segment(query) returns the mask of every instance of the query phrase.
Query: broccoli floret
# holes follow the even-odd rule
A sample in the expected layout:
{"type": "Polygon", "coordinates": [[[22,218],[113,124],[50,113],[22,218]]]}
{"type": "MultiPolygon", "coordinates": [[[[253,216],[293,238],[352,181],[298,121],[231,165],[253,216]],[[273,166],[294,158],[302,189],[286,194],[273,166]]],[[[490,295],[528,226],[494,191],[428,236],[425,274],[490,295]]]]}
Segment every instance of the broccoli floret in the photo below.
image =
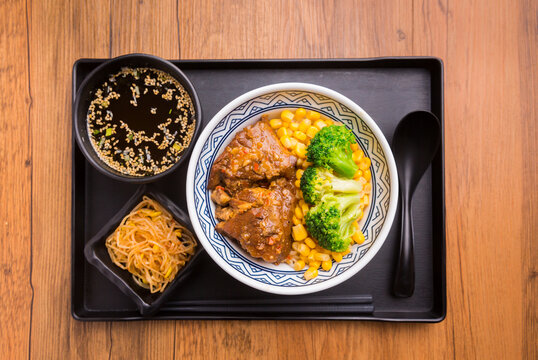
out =
{"type": "Polygon", "coordinates": [[[349,247],[354,230],[353,223],[358,217],[360,213],[360,197],[355,194],[344,194],[340,195],[325,195],[318,204],[309,210],[305,217],[307,229],[312,236],[317,239],[319,245],[328,250],[339,252],[344,251],[349,247]]]}
{"type": "Polygon", "coordinates": [[[340,178],[332,174],[330,170],[321,167],[311,166],[306,169],[301,177],[300,186],[305,201],[312,205],[316,204],[325,195],[339,193],[348,193],[359,194],[362,190],[362,185],[360,182],[350,179],[340,178]]]}
{"type": "Polygon", "coordinates": [[[318,166],[332,169],[341,175],[347,178],[352,178],[358,169],[358,167],[352,159],[352,152],[350,146],[355,140],[353,133],[344,126],[331,125],[323,128],[315,135],[307,149],[307,160],[318,166]]]}

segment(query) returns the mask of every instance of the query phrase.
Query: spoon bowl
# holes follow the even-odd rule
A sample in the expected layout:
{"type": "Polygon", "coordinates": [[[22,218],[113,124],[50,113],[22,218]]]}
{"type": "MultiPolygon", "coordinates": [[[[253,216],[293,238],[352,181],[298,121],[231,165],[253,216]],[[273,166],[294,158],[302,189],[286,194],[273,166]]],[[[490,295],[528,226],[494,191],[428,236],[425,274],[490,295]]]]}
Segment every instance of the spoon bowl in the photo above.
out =
{"type": "Polygon", "coordinates": [[[401,204],[401,237],[399,257],[393,288],[394,294],[399,297],[409,297],[413,295],[415,282],[414,261],[414,247],[411,205],[412,197],[417,185],[434,158],[441,140],[441,132],[440,123],[435,115],[427,111],[416,111],[408,114],[402,119],[395,130],[392,147],[398,172],[401,204]]]}

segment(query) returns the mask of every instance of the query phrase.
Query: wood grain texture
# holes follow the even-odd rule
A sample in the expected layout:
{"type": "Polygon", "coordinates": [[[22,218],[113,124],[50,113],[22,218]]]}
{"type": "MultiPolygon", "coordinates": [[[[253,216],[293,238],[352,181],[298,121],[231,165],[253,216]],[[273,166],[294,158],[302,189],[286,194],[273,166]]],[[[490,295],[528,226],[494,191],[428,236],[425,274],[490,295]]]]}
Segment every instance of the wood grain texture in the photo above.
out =
{"type": "Polygon", "coordinates": [[[70,315],[70,259],[71,153],[71,69],[75,59],[86,56],[108,57],[108,45],[101,41],[109,36],[108,2],[94,2],[90,5],[85,2],[52,1],[29,1],[27,7],[29,23],[29,35],[30,81],[33,100],[30,115],[32,142],[32,260],[33,268],[31,281],[34,288],[31,329],[30,354],[32,358],[68,359],[107,356],[109,345],[109,326],[105,323],[88,325],[75,322],[70,315]]]}
{"type": "Polygon", "coordinates": [[[522,177],[523,199],[521,205],[521,211],[530,221],[523,221],[522,242],[522,261],[521,265],[522,273],[523,321],[521,325],[523,334],[523,347],[528,359],[538,359],[538,308],[537,304],[538,284],[538,246],[536,240],[538,232],[538,142],[538,114],[536,106],[538,102],[538,74],[536,62],[538,54],[538,16],[538,1],[527,0],[522,2],[518,17],[519,34],[523,40],[518,42],[519,51],[520,75],[519,73],[521,103],[520,112],[523,140],[520,145],[524,158],[522,177]]]}
{"type": "Polygon", "coordinates": [[[245,58],[249,59],[264,58],[305,58],[356,57],[358,53],[362,57],[379,56],[384,54],[395,55],[410,55],[412,46],[411,38],[412,30],[412,2],[396,0],[382,1],[371,0],[363,1],[334,0],[320,1],[315,0],[275,1],[252,1],[246,0],[232,1],[190,0],[181,2],[180,20],[181,54],[183,59],[229,58],[234,59],[245,58]]]}
{"type": "Polygon", "coordinates": [[[0,182],[0,320],[0,346],[3,358],[101,359],[160,358],[284,359],[309,358],[479,358],[534,359],[538,356],[537,275],[538,254],[535,240],[538,229],[538,143],[536,47],[538,43],[537,1],[366,0],[178,1],[121,0],[77,1],[0,1],[0,33],[0,182]],[[396,55],[431,55],[443,58],[445,65],[445,106],[448,316],[444,322],[432,325],[318,321],[153,321],[130,323],[80,323],[70,316],[70,279],[71,69],[75,60],[82,57],[109,57],[131,52],[145,52],[168,58],[197,59],[366,57],[396,55]]]}
{"type": "Polygon", "coordinates": [[[449,7],[448,40],[446,67],[448,93],[446,99],[447,130],[446,145],[446,167],[447,181],[447,210],[447,258],[450,263],[447,273],[449,300],[455,337],[455,357],[469,356],[483,358],[495,358],[502,352],[509,358],[519,358],[522,354],[522,310],[521,271],[523,222],[530,220],[522,210],[524,198],[522,182],[516,174],[523,173],[524,155],[520,144],[523,127],[527,119],[520,118],[513,110],[520,108],[520,98],[517,29],[518,5],[511,2],[486,3],[482,2],[467,3],[451,2],[449,7]],[[500,173],[500,168],[508,171],[500,173]]]}
{"type": "Polygon", "coordinates": [[[25,3],[7,2],[0,2],[0,14],[10,14],[10,21],[0,21],[0,53],[3,57],[0,61],[0,132],[0,205],[0,261],[0,318],[2,322],[0,329],[0,347],[3,353],[13,354],[12,359],[28,357],[30,325],[32,320],[31,307],[33,293],[31,283],[31,194],[32,163],[31,152],[31,136],[28,115],[31,106],[30,87],[28,69],[28,51],[25,3]]]}

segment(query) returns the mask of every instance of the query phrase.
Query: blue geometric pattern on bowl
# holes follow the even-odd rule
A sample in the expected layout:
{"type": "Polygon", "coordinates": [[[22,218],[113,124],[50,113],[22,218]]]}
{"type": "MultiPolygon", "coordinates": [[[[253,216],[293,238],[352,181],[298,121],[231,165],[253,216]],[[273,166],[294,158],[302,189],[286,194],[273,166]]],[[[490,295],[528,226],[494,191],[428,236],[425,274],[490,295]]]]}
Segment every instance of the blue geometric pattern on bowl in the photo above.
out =
{"type": "Polygon", "coordinates": [[[303,91],[279,91],[266,94],[250,100],[240,105],[223,117],[203,145],[194,175],[194,201],[199,223],[210,244],[217,253],[237,271],[258,282],[275,286],[289,287],[304,286],[321,283],[347,271],[361,259],[371,247],[384,224],[389,206],[390,194],[390,179],[389,168],[381,145],[368,126],[357,114],[335,100],[319,94],[303,91]],[[353,131],[365,155],[371,159],[372,186],[371,203],[366,210],[366,215],[361,222],[361,228],[365,236],[365,242],[360,245],[354,245],[351,252],[339,263],[335,262],[330,271],[320,271],[317,277],[308,281],[303,278],[304,271],[295,271],[288,265],[284,263],[277,266],[253,258],[236,244],[215,231],[216,220],[214,216],[214,209],[207,186],[211,167],[220,153],[231,140],[237,130],[259,119],[262,114],[299,107],[320,112],[323,116],[344,124],[353,131]]]}

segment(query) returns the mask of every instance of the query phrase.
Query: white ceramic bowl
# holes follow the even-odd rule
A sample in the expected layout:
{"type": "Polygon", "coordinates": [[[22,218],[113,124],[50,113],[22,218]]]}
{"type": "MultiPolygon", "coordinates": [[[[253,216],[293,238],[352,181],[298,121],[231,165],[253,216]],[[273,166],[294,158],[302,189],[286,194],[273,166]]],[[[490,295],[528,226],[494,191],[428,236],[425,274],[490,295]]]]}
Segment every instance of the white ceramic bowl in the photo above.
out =
{"type": "Polygon", "coordinates": [[[198,239],[215,262],[230,275],[247,285],[266,292],[289,295],[312,293],[330,288],[352,277],[372,259],[381,247],[391,227],[397,206],[398,186],[396,165],[388,143],[379,128],[367,113],[351,100],[335,91],[317,85],[302,83],[281,83],[255,89],[235,99],[218,112],[203,130],[193,150],[188,169],[186,194],[190,218],[198,239]],[[216,220],[214,216],[215,207],[211,200],[207,185],[211,167],[218,156],[233,138],[236,132],[260,119],[261,114],[277,115],[285,109],[295,109],[301,107],[321,112],[322,116],[343,123],[354,132],[359,144],[365,153],[372,161],[371,169],[372,177],[372,195],[370,203],[360,224],[366,239],[364,244],[352,246],[352,252],[345,256],[340,263],[334,263],[330,271],[320,271],[317,277],[308,281],[303,278],[304,271],[295,271],[285,263],[274,265],[252,257],[234,241],[223,236],[215,231],[216,220]]]}

